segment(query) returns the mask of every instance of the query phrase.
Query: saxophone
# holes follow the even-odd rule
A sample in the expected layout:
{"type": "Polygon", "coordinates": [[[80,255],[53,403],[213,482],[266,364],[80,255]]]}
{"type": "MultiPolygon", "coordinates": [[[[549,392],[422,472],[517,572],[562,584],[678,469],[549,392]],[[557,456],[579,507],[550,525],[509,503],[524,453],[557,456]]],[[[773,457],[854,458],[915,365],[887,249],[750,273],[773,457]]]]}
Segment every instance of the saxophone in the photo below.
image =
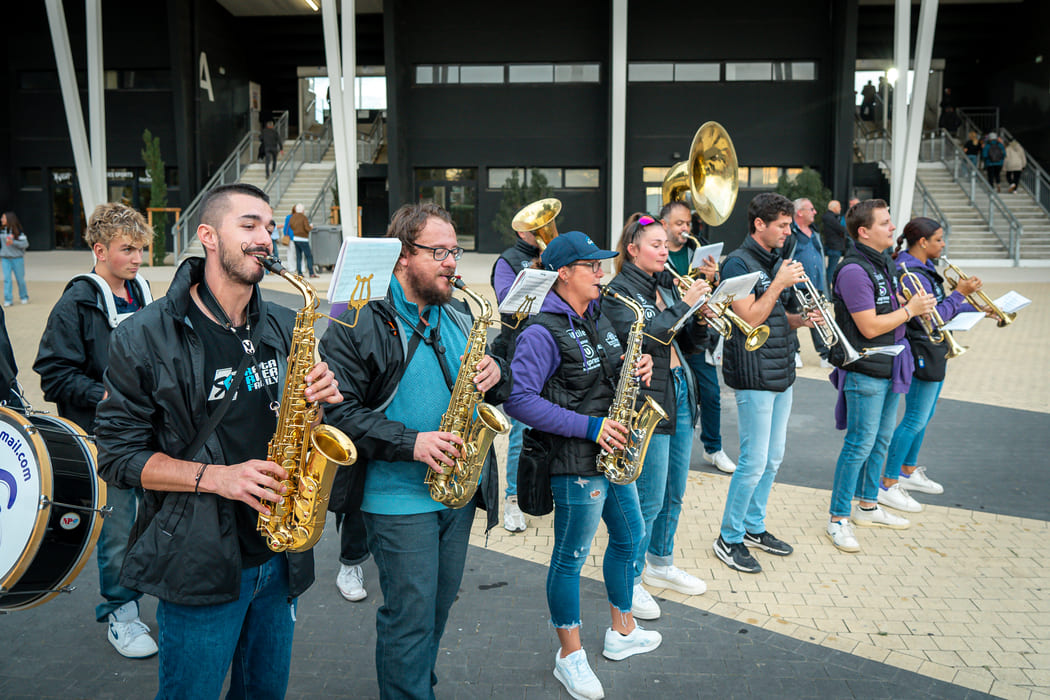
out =
{"type": "Polygon", "coordinates": [[[356,446],[342,431],[327,425],[313,425],[318,415],[317,402],[307,402],[304,395],[306,376],[315,363],[315,347],[314,324],[321,315],[316,310],[319,304],[315,291],[303,278],[287,271],[276,257],[257,256],[265,268],[289,281],[304,296],[304,305],[297,313],[288,361],[288,368],[279,409],[276,431],[268,446],[268,459],[278,464],[288,472],[288,478],[281,482],[289,490],[282,500],[271,505],[271,515],[259,514],[257,527],[271,550],[301,552],[312,548],[322,535],[332,483],[338,467],[353,464],[357,457],[356,446]]]}
{"type": "Polygon", "coordinates": [[[627,340],[622,367],[614,398],[607,418],[618,422],[628,428],[627,445],[612,452],[602,451],[597,458],[597,468],[611,483],[623,485],[632,483],[641,474],[646,454],[654,429],[659,422],[668,418],[667,414],[650,396],[646,396],[641,409],[635,412],[635,405],[641,382],[634,374],[637,362],[641,354],[645,321],[644,308],[633,300],[615,292],[606,286],[601,286],[602,294],[612,297],[629,308],[636,315],[627,340]]]}
{"type": "Polygon", "coordinates": [[[485,355],[487,328],[492,322],[492,306],[483,298],[465,286],[460,277],[455,277],[452,284],[481,306],[481,313],[471,329],[447,411],[443,415],[438,431],[453,433],[464,440],[453,467],[444,466],[444,473],[439,473],[429,466],[424,480],[432,498],[450,508],[460,508],[470,502],[479,484],[482,468],[495,435],[508,432],[511,426],[509,421],[498,409],[483,401],[483,396],[474,383],[477,365],[485,355]]]}

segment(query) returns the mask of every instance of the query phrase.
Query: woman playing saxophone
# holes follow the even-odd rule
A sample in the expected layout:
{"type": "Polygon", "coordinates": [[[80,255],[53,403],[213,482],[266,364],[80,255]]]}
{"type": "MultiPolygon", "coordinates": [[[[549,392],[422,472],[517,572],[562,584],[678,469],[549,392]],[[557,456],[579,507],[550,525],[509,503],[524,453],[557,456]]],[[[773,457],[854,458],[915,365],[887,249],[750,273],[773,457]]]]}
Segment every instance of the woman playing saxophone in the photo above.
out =
{"type": "MultiPolygon", "coordinates": [[[[504,408],[511,416],[532,427],[525,433],[519,467],[518,499],[540,487],[549,491],[553,502],[555,539],[547,581],[547,601],[560,644],[553,673],[574,697],[603,698],[602,686],[587,662],[580,635],[580,572],[601,519],[606,523],[610,540],[604,555],[603,572],[613,625],[605,633],[603,654],[614,661],[655,649],[662,642],[660,634],[637,626],[632,615],[633,565],[645,530],[634,484],[612,484],[598,471],[596,459],[600,451],[612,452],[627,446],[627,427],[607,417],[621,372],[623,348],[611,323],[599,311],[601,260],[617,256],[616,252],[599,249],[585,234],[575,231],[558,235],[541,254],[543,268],[557,272],[558,278],[538,313],[518,338],[512,365],[513,388],[504,408]],[[534,474],[533,462],[549,466],[549,475],[536,476],[534,480],[549,479],[549,484],[526,483],[525,474],[534,474]]],[[[652,376],[652,358],[642,354],[634,371],[645,385],[652,376]]]]}

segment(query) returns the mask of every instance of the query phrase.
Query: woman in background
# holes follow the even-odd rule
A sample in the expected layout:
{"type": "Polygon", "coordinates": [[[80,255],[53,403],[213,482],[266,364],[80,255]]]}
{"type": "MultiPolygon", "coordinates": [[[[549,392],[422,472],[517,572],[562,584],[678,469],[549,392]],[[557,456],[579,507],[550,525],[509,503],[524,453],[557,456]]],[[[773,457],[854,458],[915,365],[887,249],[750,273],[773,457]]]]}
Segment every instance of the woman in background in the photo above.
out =
{"type": "Polygon", "coordinates": [[[29,300],[25,279],[24,266],[24,259],[25,251],[28,247],[28,240],[18,218],[12,210],[0,215],[0,259],[2,263],[4,282],[4,307],[11,307],[13,302],[12,287],[12,274],[17,281],[21,304],[27,304],[29,300]]]}

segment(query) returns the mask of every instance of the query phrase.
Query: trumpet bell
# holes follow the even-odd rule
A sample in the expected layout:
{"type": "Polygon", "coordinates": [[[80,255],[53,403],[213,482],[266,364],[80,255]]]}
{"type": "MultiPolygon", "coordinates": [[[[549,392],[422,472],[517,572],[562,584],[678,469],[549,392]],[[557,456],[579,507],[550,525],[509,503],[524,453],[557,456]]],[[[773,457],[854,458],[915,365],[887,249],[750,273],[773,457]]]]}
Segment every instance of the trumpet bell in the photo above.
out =
{"type": "Polygon", "coordinates": [[[703,221],[712,226],[718,226],[727,220],[734,207],[739,188],[737,156],[731,139],[727,131],[718,122],[710,121],[703,124],[694,135],[687,160],[675,164],[668,172],[662,185],[662,198],[664,203],[681,199],[685,201],[688,192],[688,201],[703,221]]]}
{"type": "Polygon", "coordinates": [[[514,230],[520,232],[531,232],[536,236],[537,244],[541,251],[558,235],[555,220],[562,208],[561,202],[556,198],[545,198],[529,204],[519,210],[513,219],[511,225],[514,230]]]}
{"type": "Polygon", "coordinates": [[[744,346],[745,350],[753,352],[763,345],[768,338],[770,332],[768,326],[764,325],[757,326],[747,335],[744,346]]]}

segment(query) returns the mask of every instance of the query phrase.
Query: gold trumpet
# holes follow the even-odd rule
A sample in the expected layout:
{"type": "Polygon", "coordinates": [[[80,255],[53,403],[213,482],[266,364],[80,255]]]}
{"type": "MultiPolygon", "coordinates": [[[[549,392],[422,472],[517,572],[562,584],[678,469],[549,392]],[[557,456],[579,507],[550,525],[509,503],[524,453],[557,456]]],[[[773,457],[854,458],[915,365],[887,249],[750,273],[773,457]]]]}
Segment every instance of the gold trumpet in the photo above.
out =
{"type": "MultiPolygon", "coordinates": [[[[754,351],[761,347],[766,341],[770,332],[767,324],[753,327],[744,320],[730,308],[731,299],[727,299],[712,306],[705,302],[696,313],[700,315],[700,309],[706,306],[716,314],[714,318],[703,317],[724,339],[729,340],[735,324],[745,335],[744,347],[748,351],[754,351]]],[[[670,262],[666,262],[665,267],[675,278],[682,292],[695,282],[691,277],[680,274],[671,266],[670,262]]]]}
{"type": "MultiPolygon", "coordinates": [[[[997,318],[997,327],[1004,327],[1012,323],[1016,317],[1016,313],[1007,313],[1003,311],[982,291],[978,290],[969,295],[964,295],[967,301],[977,309],[988,311],[997,318]]],[[[944,275],[945,280],[952,291],[956,289],[960,281],[970,279],[959,268],[951,263],[945,256],[941,255],[939,259],[944,262],[947,268],[944,275]],[[953,278],[947,274],[948,269],[956,274],[958,278],[953,278]]]]}
{"type": "MultiPolygon", "coordinates": [[[[946,359],[951,359],[964,353],[968,349],[957,342],[951,332],[943,328],[945,323],[935,307],[928,315],[920,315],[918,319],[925,333],[930,341],[935,344],[945,343],[948,350],[946,359]]],[[[914,295],[924,291],[921,281],[915,273],[910,272],[905,263],[900,263],[903,273],[901,277],[901,290],[906,302],[910,300],[914,295]],[[914,289],[909,289],[906,282],[910,282],[914,289]]]]}
{"type": "Polygon", "coordinates": [[[555,223],[556,218],[560,212],[562,207],[560,200],[553,198],[545,198],[529,204],[518,211],[512,221],[511,226],[517,232],[532,232],[536,237],[536,244],[542,252],[558,233],[555,223]]]}

